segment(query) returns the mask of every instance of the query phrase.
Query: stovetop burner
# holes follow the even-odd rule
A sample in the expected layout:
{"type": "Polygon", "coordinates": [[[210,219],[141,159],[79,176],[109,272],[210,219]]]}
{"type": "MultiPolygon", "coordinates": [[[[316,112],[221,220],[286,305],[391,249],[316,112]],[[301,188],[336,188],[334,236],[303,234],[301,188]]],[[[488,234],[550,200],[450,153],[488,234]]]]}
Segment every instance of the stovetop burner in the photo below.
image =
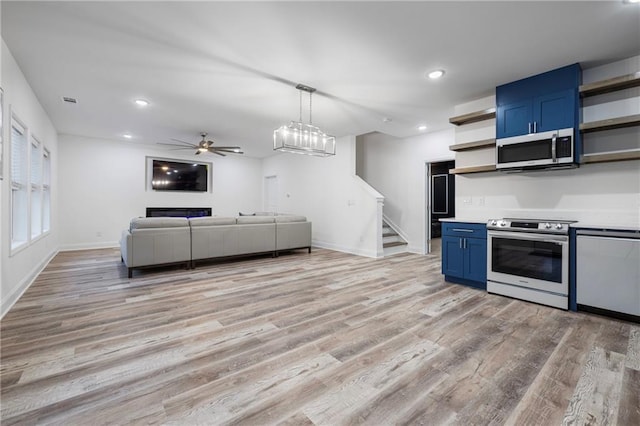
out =
{"type": "Polygon", "coordinates": [[[494,230],[504,230],[524,232],[548,233],[561,234],[568,234],[570,224],[577,222],[575,221],[563,220],[515,218],[505,218],[503,219],[490,219],[487,223],[487,228],[494,230]]]}

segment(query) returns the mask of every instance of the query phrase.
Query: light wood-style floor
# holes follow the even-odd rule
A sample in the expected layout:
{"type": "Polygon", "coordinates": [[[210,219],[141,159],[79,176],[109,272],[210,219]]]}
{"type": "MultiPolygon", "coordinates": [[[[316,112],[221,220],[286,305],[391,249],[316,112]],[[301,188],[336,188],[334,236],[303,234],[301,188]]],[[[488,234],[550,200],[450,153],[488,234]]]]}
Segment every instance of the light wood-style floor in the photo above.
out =
{"type": "Polygon", "coordinates": [[[427,256],[404,254],[376,260],[325,250],[299,251],[276,258],[264,257],[205,264],[189,271],[175,267],[136,272],[129,280],[116,249],[59,253],[1,322],[1,424],[212,424],[295,425],[387,424],[640,425],[640,326],[586,314],[568,312],[502,297],[442,281],[438,254],[427,256]]]}

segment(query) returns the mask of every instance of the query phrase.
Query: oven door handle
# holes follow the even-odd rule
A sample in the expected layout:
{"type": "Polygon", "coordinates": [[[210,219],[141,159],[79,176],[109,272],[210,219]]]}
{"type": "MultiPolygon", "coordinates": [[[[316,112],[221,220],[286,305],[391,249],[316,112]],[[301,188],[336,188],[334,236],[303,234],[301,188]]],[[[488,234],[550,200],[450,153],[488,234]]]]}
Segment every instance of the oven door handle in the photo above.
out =
{"type": "Polygon", "coordinates": [[[568,243],[568,236],[561,235],[555,236],[550,235],[546,234],[534,234],[523,232],[517,232],[499,231],[495,232],[489,231],[487,236],[494,237],[501,237],[506,238],[533,241],[537,241],[555,243],[568,243]]]}

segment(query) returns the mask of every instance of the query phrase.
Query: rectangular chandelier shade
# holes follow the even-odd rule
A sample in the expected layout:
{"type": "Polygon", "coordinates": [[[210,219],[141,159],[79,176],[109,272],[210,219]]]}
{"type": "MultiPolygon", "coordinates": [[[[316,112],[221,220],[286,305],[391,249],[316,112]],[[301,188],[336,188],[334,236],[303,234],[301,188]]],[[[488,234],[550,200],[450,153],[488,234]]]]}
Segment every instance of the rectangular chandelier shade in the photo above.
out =
{"type": "Polygon", "coordinates": [[[285,152],[296,153],[324,157],[335,155],[336,144],[335,137],[323,133],[318,127],[300,122],[291,121],[289,125],[285,125],[275,130],[273,135],[274,149],[285,152]]]}

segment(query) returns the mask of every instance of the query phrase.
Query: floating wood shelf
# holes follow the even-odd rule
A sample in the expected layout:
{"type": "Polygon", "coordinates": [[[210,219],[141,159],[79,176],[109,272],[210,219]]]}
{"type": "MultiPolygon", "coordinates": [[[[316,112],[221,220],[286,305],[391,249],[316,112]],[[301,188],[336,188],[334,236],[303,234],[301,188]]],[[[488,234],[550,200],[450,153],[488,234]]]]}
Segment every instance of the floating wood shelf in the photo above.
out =
{"type": "Polygon", "coordinates": [[[463,143],[456,144],[449,146],[449,150],[454,151],[462,151],[469,150],[478,149],[486,147],[495,146],[495,138],[489,139],[463,143]]]}
{"type": "Polygon", "coordinates": [[[580,95],[583,97],[593,96],[625,89],[640,86],[640,72],[634,73],[609,79],[603,80],[588,84],[582,85],[579,88],[580,95]]]}
{"type": "Polygon", "coordinates": [[[585,123],[580,123],[580,131],[584,133],[607,130],[628,127],[635,126],[640,124],[640,114],[630,115],[631,116],[618,117],[610,119],[596,121],[585,123]]]}
{"type": "Polygon", "coordinates": [[[636,160],[640,159],[640,149],[635,150],[616,151],[593,154],[587,154],[582,156],[581,163],[584,164],[592,163],[609,162],[621,161],[636,160]]]}
{"type": "Polygon", "coordinates": [[[485,172],[490,172],[496,170],[496,165],[481,165],[479,166],[475,166],[463,167],[451,169],[449,171],[450,174],[465,174],[485,172]]]}
{"type": "Polygon", "coordinates": [[[495,118],[496,112],[496,108],[490,108],[483,110],[474,112],[450,118],[449,121],[451,124],[458,125],[462,125],[491,119],[495,118]]]}

